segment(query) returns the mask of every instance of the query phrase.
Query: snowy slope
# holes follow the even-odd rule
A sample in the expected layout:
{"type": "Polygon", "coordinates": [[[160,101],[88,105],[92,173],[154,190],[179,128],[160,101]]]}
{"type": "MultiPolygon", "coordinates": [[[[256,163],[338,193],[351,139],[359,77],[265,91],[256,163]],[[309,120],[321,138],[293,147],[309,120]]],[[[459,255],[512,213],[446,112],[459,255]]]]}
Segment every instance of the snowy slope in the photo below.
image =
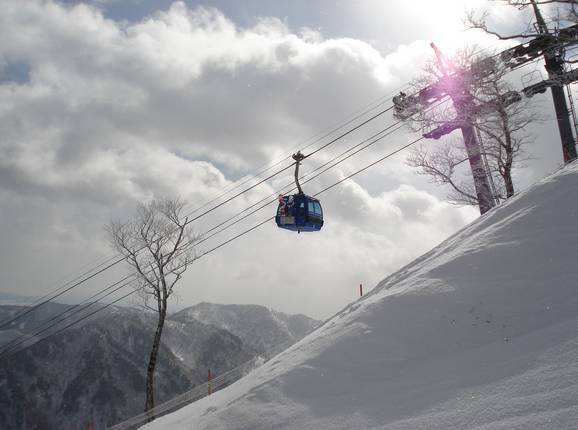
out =
{"type": "Polygon", "coordinates": [[[578,425],[578,165],[574,163],[478,220],[430,252],[383,281],[367,296],[346,308],[310,335],[251,374],[228,388],[148,425],[145,429],[389,429],[478,429],[576,429],[578,425]]]}

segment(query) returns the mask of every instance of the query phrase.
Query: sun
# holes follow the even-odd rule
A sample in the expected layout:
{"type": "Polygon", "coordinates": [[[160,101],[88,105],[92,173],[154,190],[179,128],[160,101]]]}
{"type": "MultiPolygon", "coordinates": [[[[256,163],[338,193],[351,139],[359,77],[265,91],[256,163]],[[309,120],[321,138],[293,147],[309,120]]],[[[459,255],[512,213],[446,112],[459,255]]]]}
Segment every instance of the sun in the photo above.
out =
{"type": "Polygon", "coordinates": [[[489,3],[485,0],[439,0],[435,2],[426,1],[420,2],[419,12],[415,11],[420,15],[420,21],[427,21],[428,31],[424,36],[429,36],[429,42],[434,42],[446,55],[450,55],[461,48],[468,45],[470,46],[477,45],[483,47],[487,46],[495,41],[492,37],[479,31],[473,30],[467,30],[465,22],[466,14],[470,11],[480,11],[486,8],[489,3]]]}

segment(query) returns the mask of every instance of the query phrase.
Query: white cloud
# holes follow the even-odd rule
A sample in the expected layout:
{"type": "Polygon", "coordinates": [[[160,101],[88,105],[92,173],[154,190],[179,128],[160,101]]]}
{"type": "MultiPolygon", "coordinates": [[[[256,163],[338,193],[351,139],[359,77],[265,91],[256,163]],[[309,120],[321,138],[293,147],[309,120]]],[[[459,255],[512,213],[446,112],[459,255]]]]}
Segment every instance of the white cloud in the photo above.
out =
{"type": "MultiPolygon", "coordinates": [[[[188,9],[182,1],[138,23],[120,23],[104,18],[98,9],[85,5],[68,7],[49,1],[16,2],[0,0],[0,63],[25,62],[31,78],[25,83],[5,82],[0,85],[0,127],[4,133],[0,145],[0,227],[4,236],[0,265],[4,276],[1,289],[27,287],[27,293],[41,292],[45,278],[55,278],[99,254],[106,247],[101,226],[112,217],[127,217],[137,200],[178,194],[196,208],[233,180],[286,153],[304,138],[403,84],[430,51],[424,40],[398,46],[386,56],[367,43],[349,38],[325,39],[321,33],[309,30],[296,34],[277,18],[264,18],[251,28],[241,29],[214,8],[188,9]],[[27,273],[24,262],[43,269],[27,273]]],[[[268,226],[199,261],[183,283],[181,306],[201,300],[264,303],[284,310],[326,316],[351,299],[359,281],[370,286],[472,219],[476,211],[452,207],[435,197],[442,194],[408,171],[400,157],[322,195],[327,221],[321,234],[295,235],[268,226]]],[[[379,145],[306,186],[313,192],[383,154],[384,146],[379,145]]],[[[270,184],[204,219],[197,229],[209,227],[275,190],[270,184]]],[[[272,208],[221,237],[225,237],[273,214],[272,208]]],[[[364,130],[348,138],[347,144],[356,143],[370,133],[364,130]]],[[[317,158],[333,156],[346,146],[342,143],[317,158]]],[[[275,183],[291,181],[291,171],[275,183]]],[[[402,133],[395,139],[405,142],[410,138],[402,133]]],[[[388,117],[381,119],[381,127],[392,120],[388,117]]],[[[316,160],[303,167],[311,170],[316,160]]]]}

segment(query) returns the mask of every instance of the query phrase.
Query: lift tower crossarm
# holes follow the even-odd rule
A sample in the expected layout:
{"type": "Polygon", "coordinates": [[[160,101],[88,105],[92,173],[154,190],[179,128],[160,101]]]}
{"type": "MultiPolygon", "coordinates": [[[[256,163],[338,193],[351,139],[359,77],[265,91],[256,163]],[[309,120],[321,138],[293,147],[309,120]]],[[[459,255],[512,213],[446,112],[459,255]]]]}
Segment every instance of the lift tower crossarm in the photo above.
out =
{"type": "Polygon", "coordinates": [[[522,91],[526,97],[531,97],[538,93],[544,93],[549,88],[556,86],[562,86],[570,84],[578,81],[578,69],[574,69],[556,76],[555,78],[542,81],[524,88],[522,91]]]}

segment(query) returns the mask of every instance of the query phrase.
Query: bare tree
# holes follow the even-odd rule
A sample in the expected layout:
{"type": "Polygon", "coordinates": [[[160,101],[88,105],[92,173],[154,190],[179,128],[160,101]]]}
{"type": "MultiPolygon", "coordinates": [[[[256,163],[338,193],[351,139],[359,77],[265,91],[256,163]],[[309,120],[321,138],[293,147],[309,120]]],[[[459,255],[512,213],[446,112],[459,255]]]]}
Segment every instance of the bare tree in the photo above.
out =
{"type": "MultiPolygon", "coordinates": [[[[421,129],[429,133],[433,129],[442,130],[445,126],[452,130],[463,124],[472,124],[477,131],[481,146],[481,154],[494,185],[494,199],[504,199],[512,196],[515,192],[512,171],[514,167],[521,167],[521,163],[524,146],[532,141],[526,127],[539,119],[529,105],[529,101],[520,96],[505,79],[508,69],[493,56],[482,57],[474,54],[475,48],[470,47],[460,51],[452,61],[452,79],[462,79],[461,85],[466,89],[466,95],[471,101],[469,111],[456,112],[452,104],[448,103],[420,110],[412,116],[411,126],[414,130],[421,129]],[[482,67],[486,69],[482,73],[475,73],[471,70],[482,67]]],[[[480,205],[471,179],[460,174],[459,166],[469,158],[464,146],[449,140],[438,142],[431,142],[413,149],[407,160],[408,165],[417,168],[419,173],[430,176],[434,183],[451,186],[448,201],[458,204],[480,205]]],[[[443,82],[438,63],[430,62],[425,66],[425,74],[413,83],[416,89],[433,82],[443,82]]],[[[445,133],[434,134],[435,139],[445,133]]]]}
{"type": "Polygon", "coordinates": [[[476,118],[474,124],[479,133],[490,174],[497,178],[496,198],[505,199],[513,196],[515,191],[512,173],[513,167],[522,167],[525,146],[534,140],[528,129],[531,124],[541,121],[541,117],[530,105],[529,99],[523,99],[517,93],[513,91],[511,85],[503,79],[506,72],[502,65],[497,65],[493,78],[481,83],[473,95],[480,108],[480,113],[476,118]]]}
{"type": "Polygon", "coordinates": [[[406,160],[407,164],[418,169],[418,174],[429,176],[432,182],[441,185],[449,185],[451,188],[447,198],[450,203],[464,205],[478,205],[478,201],[472,181],[459,177],[456,173],[459,165],[468,160],[467,153],[461,142],[453,141],[452,142],[434,146],[434,148],[430,148],[429,145],[422,145],[417,147],[412,150],[406,160]]]}
{"type": "MultiPolygon", "coordinates": [[[[554,8],[553,13],[553,20],[557,25],[557,27],[561,27],[563,22],[578,22],[578,0],[491,0],[489,1],[505,4],[522,9],[535,6],[546,5],[554,8]]],[[[490,29],[487,23],[489,16],[488,11],[472,11],[467,12],[465,22],[467,28],[474,29],[479,29],[502,40],[533,38],[540,34],[540,31],[534,27],[530,26],[518,33],[508,35],[504,35],[490,29]]]]}
{"type": "Polygon", "coordinates": [[[181,214],[184,204],[177,199],[158,201],[154,200],[147,204],[139,204],[135,218],[125,223],[112,221],[106,227],[110,241],[114,248],[124,256],[134,272],[137,280],[135,287],[143,296],[145,306],[157,313],[158,318],[148,363],[146,378],[146,393],[145,412],[154,408],[154,376],[167,309],[168,299],[171,295],[176,284],[194,258],[193,244],[195,240],[188,228],[188,218],[181,219],[181,214]]]}

